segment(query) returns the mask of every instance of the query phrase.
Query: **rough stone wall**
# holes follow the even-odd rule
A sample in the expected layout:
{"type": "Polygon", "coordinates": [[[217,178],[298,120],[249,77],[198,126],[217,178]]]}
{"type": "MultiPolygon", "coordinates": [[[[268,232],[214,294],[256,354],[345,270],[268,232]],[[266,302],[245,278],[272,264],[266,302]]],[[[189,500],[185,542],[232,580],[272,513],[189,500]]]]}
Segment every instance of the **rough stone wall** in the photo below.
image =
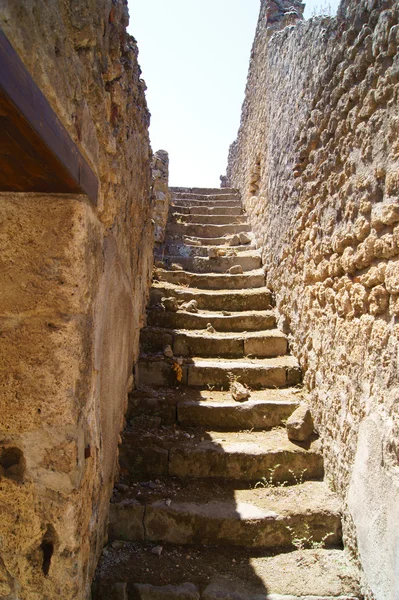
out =
{"type": "Polygon", "coordinates": [[[341,5],[337,19],[315,18],[277,31],[268,29],[266,18],[267,4],[263,1],[253,49],[238,139],[231,145],[228,168],[229,184],[241,190],[267,270],[268,283],[275,293],[282,326],[290,335],[292,351],[300,360],[318,428],[323,441],[327,476],[344,501],[346,543],[356,552],[362,564],[368,597],[380,600],[396,600],[399,596],[399,323],[399,37],[399,4],[390,0],[348,0],[341,5]]]}
{"type": "Polygon", "coordinates": [[[154,236],[156,245],[164,242],[170,202],[170,193],[168,185],[169,181],[169,158],[168,153],[164,150],[159,150],[154,154],[151,165],[152,181],[152,192],[153,210],[152,217],[154,221],[154,236]]]}
{"type": "Polygon", "coordinates": [[[132,367],[138,352],[139,329],[142,325],[152,264],[153,227],[151,223],[149,120],[134,40],[125,33],[128,17],[126,0],[0,0],[0,25],[100,180],[99,207],[94,207],[85,196],[22,194],[0,194],[0,291],[0,377],[0,597],[11,600],[78,599],[89,597],[91,578],[106,535],[108,508],[117,462],[117,447],[129,390],[133,386],[132,367]]]}

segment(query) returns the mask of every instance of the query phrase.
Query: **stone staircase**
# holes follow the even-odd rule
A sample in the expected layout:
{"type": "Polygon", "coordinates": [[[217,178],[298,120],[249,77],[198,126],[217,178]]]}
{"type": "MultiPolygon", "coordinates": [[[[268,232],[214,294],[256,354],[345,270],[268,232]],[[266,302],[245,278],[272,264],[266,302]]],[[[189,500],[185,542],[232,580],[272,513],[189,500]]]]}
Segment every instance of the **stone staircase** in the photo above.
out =
{"type": "Polygon", "coordinates": [[[141,354],[136,373],[137,389],[130,395],[126,429],[120,449],[120,477],[111,504],[108,545],[104,550],[93,586],[94,600],[296,600],[347,599],[360,598],[355,570],[342,547],[339,501],[323,481],[323,458],[316,434],[303,443],[289,441],[284,423],[304,400],[300,384],[301,376],[297,361],[289,355],[286,336],[277,329],[272,295],[266,286],[259,253],[253,245],[239,196],[234,190],[174,188],[165,245],[157,251],[147,324],[141,335],[141,354]],[[230,389],[237,380],[251,390],[250,398],[243,402],[234,401],[230,389]]]}

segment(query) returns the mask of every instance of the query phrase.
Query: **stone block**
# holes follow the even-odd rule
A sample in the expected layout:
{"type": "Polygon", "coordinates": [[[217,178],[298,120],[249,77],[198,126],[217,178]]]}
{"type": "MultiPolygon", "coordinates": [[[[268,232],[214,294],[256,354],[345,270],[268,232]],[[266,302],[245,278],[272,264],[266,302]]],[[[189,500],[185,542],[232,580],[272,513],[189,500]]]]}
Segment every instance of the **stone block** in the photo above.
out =
{"type": "Polygon", "coordinates": [[[288,437],[290,440],[304,442],[313,434],[314,428],[313,421],[309,407],[305,403],[296,409],[288,419],[286,424],[288,437]]]}

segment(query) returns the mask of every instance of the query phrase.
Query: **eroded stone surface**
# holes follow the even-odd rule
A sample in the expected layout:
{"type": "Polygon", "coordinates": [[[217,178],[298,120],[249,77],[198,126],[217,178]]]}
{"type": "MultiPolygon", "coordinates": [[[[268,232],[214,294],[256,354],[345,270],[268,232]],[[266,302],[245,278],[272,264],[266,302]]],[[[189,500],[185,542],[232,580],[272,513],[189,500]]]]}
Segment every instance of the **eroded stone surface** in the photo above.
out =
{"type": "Polygon", "coordinates": [[[374,523],[365,529],[361,515],[386,512],[388,520],[397,518],[390,501],[399,491],[398,458],[397,361],[399,303],[398,298],[398,130],[398,2],[343,1],[337,20],[321,17],[282,29],[278,25],[267,32],[268,2],[263,2],[252,56],[240,130],[229,154],[228,183],[240,189],[267,272],[266,283],[274,287],[281,326],[292,333],[291,346],[304,371],[316,426],[323,440],[327,474],[345,501],[350,490],[351,506],[345,506],[345,539],[358,554],[365,568],[365,584],[378,600],[383,600],[398,593],[393,582],[397,574],[395,542],[374,523]],[[383,448],[382,466],[368,464],[366,480],[373,483],[365,487],[358,485],[364,464],[359,458],[376,454],[376,440],[367,419],[378,423],[378,449],[383,448]],[[379,500],[367,489],[387,490],[379,500]],[[375,547],[386,550],[376,554],[390,558],[376,562],[375,547]]]}
{"type": "Polygon", "coordinates": [[[5,193],[0,194],[0,232],[2,252],[0,315],[1,319],[0,364],[4,377],[0,403],[0,539],[0,596],[25,600],[87,598],[92,575],[105,539],[105,529],[116,466],[117,446],[128,394],[132,386],[132,365],[136,358],[152,260],[152,231],[149,196],[150,192],[148,117],[135,42],[126,32],[128,16],[124,1],[87,0],[77,3],[24,0],[0,4],[0,25],[63,125],[89,163],[99,181],[98,206],[92,205],[85,196],[5,193]]]}

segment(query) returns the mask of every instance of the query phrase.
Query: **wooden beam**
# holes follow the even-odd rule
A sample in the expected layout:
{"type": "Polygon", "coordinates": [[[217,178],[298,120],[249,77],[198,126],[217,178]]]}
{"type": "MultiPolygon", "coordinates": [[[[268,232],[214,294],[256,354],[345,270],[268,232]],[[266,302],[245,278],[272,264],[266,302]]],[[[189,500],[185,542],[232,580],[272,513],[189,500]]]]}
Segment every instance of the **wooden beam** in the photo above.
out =
{"type": "Polygon", "coordinates": [[[55,193],[68,193],[87,194],[91,202],[97,203],[99,183],[98,179],[65,128],[36,84],[1,29],[0,30],[0,191],[55,193]]]}

